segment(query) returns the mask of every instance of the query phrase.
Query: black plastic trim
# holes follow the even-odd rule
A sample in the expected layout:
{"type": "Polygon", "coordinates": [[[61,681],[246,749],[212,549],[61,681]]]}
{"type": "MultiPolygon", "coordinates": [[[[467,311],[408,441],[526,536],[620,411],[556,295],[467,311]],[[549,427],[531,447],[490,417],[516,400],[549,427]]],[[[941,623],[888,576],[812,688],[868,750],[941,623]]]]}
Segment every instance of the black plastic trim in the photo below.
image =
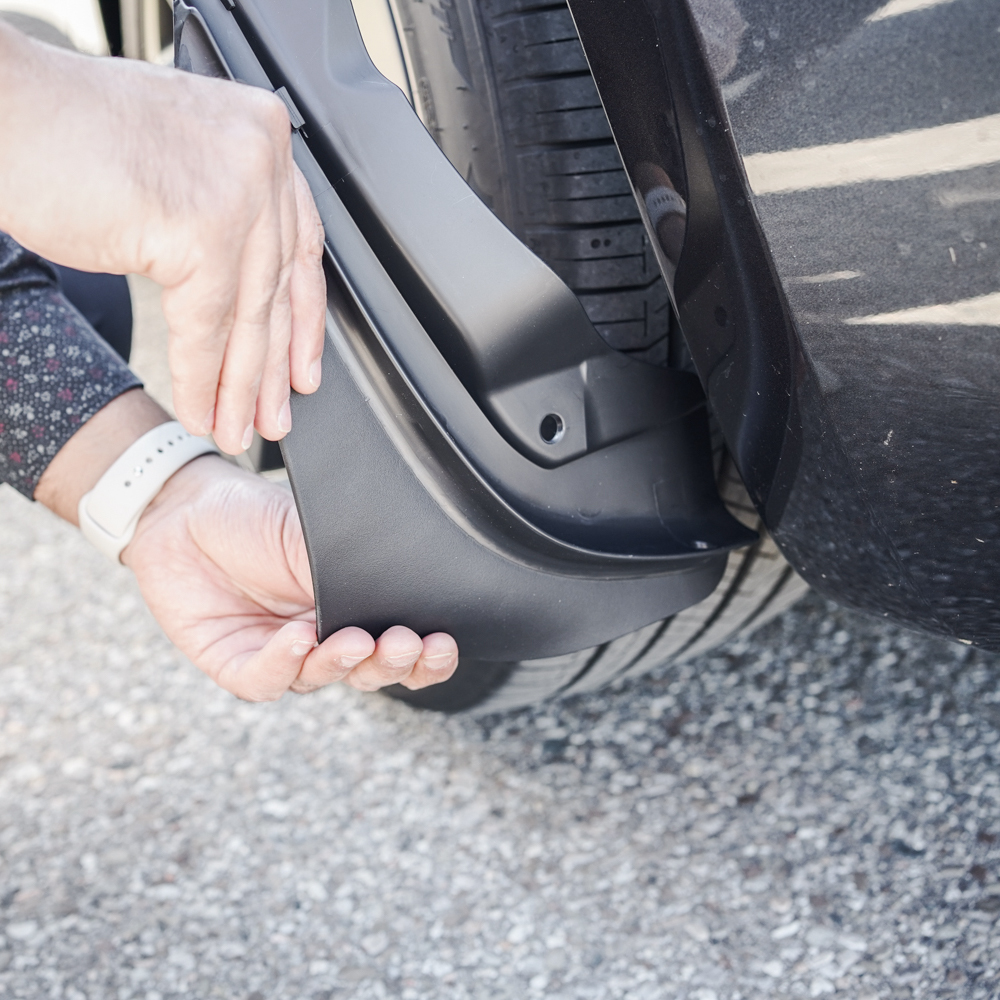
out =
{"type": "Polygon", "coordinates": [[[724,105],[704,51],[699,30],[686,0],[568,0],[591,70],[670,291],[686,341],[727,444],[750,495],[768,526],[778,522],[795,480],[801,452],[801,430],[795,387],[804,377],[806,363],[771,255],[751,202],[741,159],[734,144],[724,105]],[[686,222],[679,260],[652,225],[643,202],[650,164],[663,171],[686,203],[686,222]]]}

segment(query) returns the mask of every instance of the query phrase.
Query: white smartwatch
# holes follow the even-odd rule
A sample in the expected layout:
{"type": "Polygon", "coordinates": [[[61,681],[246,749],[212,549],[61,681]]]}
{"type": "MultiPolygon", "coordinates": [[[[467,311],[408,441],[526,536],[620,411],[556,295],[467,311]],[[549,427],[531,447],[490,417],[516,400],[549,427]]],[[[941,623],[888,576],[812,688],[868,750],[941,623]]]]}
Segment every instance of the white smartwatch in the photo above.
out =
{"type": "Polygon", "coordinates": [[[208,439],[192,436],[176,420],[158,426],[134,442],[110,467],[93,488],[80,499],[78,510],[80,527],[85,537],[113,561],[119,561],[120,553],[132,539],[140,516],[168,479],[177,471],[195,458],[207,453],[218,453],[218,449],[208,439]]]}

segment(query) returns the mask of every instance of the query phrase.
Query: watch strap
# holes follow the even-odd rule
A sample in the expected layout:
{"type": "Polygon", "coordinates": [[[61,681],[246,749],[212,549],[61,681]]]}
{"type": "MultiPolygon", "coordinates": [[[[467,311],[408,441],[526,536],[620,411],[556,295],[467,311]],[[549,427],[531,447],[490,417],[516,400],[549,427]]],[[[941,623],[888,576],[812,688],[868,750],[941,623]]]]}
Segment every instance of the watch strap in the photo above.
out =
{"type": "Polygon", "coordinates": [[[158,426],[135,441],[108,469],[93,488],[80,499],[78,513],[81,530],[86,538],[113,561],[118,561],[121,552],[132,539],[140,516],[168,479],[177,471],[195,458],[207,453],[218,453],[218,449],[210,440],[193,436],[176,420],[158,426]]]}

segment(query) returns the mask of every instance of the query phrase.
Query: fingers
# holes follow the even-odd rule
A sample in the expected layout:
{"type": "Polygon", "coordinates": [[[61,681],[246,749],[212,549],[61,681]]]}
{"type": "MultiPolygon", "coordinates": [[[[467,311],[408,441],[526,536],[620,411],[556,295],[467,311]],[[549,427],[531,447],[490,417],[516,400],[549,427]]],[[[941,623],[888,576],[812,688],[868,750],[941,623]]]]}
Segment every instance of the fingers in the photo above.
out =
{"type": "MultiPolygon", "coordinates": [[[[258,407],[258,394],[261,386],[264,366],[272,339],[286,346],[290,335],[290,310],[274,309],[275,302],[287,297],[288,269],[283,266],[279,206],[271,206],[255,224],[243,256],[234,321],[227,346],[218,388],[214,429],[215,440],[224,451],[236,455],[250,446],[258,407]]],[[[277,430],[279,414],[275,405],[275,412],[264,416],[261,424],[271,438],[283,436],[277,430]]]]}
{"type": "MultiPolygon", "coordinates": [[[[174,381],[174,405],[179,419],[192,434],[212,433],[222,450],[237,455],[251,444],[254,428],[266,439],[279,440],[291,429],[290,392],[313,393],[320,383],[326,307],[322,226],[307,183],[293,162],[288,117],[283,104],[271,95],[241,94],[251,105],[243,109],[254,124],[251,140],[240,146],[240,162],[228,198],[219,198],[198,218],[188,222],[188,241],[193,247],[174,280],[165,281],[164,308],[170,330],[170,363],[174,381]]],[[[162,247],[150,256],[163,256],[162,247]]]]}
{"type": "Polygon", "coordinates": [[[290,367],[292,388],[303,394],[314,392],[321,382],[321,358],[324,344],[326,301],[326,287],[323,263],[324,231],[309,188],[298,167],[293,165],[295,202],[297,217],[295,250],[290,283],[291,315],[290,367]]]}
{"type": "Polygon", "coordinates": [[[434,633],[424,637],[422,644],[422,652],[410,675],[399,683],[412,690],[440,683],[451,677],[458,665],[459,655],[456,641],[447,633],[434,633]]]}
{"type": "Polygon", "coordinates": [[[238,454],[251,444],[253,427],[268,440],[279,440],[291,429],[290,388],[309,394],[319,386],[325,326],[326,288],[322,265],[323,231],[309,188],[288,154],[287,182],[279,186],[278,203],[268,207],[250,229],[238,274],[227,281],[215,274],[219,305],[214,315],[202,311],[199,323],[194,309],[184,308],[188,301],[201,303],[209,298],[202,279],[183,290],[171,290],[178,315],[170,325],[179,334],[172,340],[171,366],[175,374],[175,405],[179,418],[194,434],[213,432],[218,445],[230,454],[238,454]],[[235,295],[226,296],[225,289],[235,287],[235,295]]]}
{"type": "Polygon", "coordinates": [[[413,631],[402,626],[394,626],[380,636],[371,655],[355,667],[344,679],[347,684],[363,691],[371,691],[397,683],[415,689],[446,680],[452,675],[458,663],[458,650],[454,639],[443,633],[434,633],[423,640],[413,631]]]}
{"type": "Polygon", "coordinates": [[[382,687],[401,682],[411,673],[422,652],[422,643],[418,634],[403,626],[393,626],[381,635],[377,641],[373,653],[356,667],[345,680],[349,685],[363,691],[375,691],[382,687]]]}
{"type": "Polygon", "coordinates": [[[188,431],[199,436],[212,432],[215,424],[215,412],[219,379],[236,308],[237,273],[226,266],[231,262],[222,260],[211,267],[201,268],[184,283],[162,290],[162,307],[169,331],[168,362],[172,377],[173,406],[178,418],[188,431]]]}
{"type": "Polygon", "coordinates": [[[257,397],[254,424],[259,433],[268,440],[280,440],[291,428],[289,361],[289,347],[292,329],[291,283],[297,238],[297,209],[293,187],[294,169],[289,151],[287,176],[288,182],[282,185],[279,212],[281,236],[280,270],[270,309],[267,351],[257,397]]]}
{"type": "MultiPolygon", "coordinates": [[[[217,444],[229,454],[239,454],[251,444],[266,361],[271,369],[260,406],[262,432],[273,440],[283,436],[280,426],[291,423],[281,410],[288,395],[288,347],[291,323],[289,291],[292,244],[283,247],[280,205],[267,205],[251,225],[240,256],[234,259],[223,253],[195,268],[185,280],[163,291],[163,308],[170,332],[168,357],[172,376],[174,409],[180,422],[194,435],[213,433],[217,444]]],[[[295,226],[293,212],[286,227],[295,226]]]]}
{"type": "Polygon", "coordinates": [[[314,649],[316,636],[314,624],[304,621],[292,621],[279,628],[261,649],[241,662],[230,662],[216,676],[217,683],[237,697],[247,701],[260,702],[277,700],[287,691],[297,678],[308,655],[314,649]]]}
{"type": "Polygon", "coordinates": [[[288,150],[286,181],[281,187],[278,211],[280,238],[280,258],[268,257],[261,246],[253,246],[244,267],[234,323],[222,373],[216,416],[216,439],[226,451],[236,442],[235,431],[244,428],[239,444],[245,450],[253,436],[249,422],[243,423],[249,404],[256,400],[252,423],[264,438],[278,441],[291,429],[290,388],[305,394],[314,392],[321,380],[321,360],[325,331],[326,287],[322,264],[324,232],[311,193],[288,150]],[[261,345],[266,351],[261,369],[257,367],[261,345]],[[273,291],[268,300],[266,289],[275,275],[273,291]],[[244,294],[248,288],[251,293],[244,313],[244,294]],[[255,374],[259,384],[251,384],[255,374]]]}
{"type": "Polygon", "coordinates": [[[401,684],[411,689],[417,689],[446,680],[453,674],[458,662],[458,650],[454,639],[445,633],[435,633],[422,639],[411,630],[402,626],[391,627],[376,641],[365,631],[354,626],[342,629],[317,646],[314,624],[306,621],[292,621],[280,628],[261,649],[240,663],[230,663],[216,677],[220,685],[241,699],[256,702],[277,700],[287,691],[307,693],[340,680],[362,691],[374,691],[393,684],[401,684]]]}
{"type": "Polygon", "coordinates": [[[374,639],[364,630],[354,627],[347,627],[335,633],[319,646],[311,645],[302,663],[301,669],[290,689],[296,692],[305,693],[341,680],[348,675],[353,668],[372,655],[376,646],[374,639]]]}
{"type": "MultiPolygon", "coordinates": [[[[171,331],[171,367],[174,378],[174,402],[180,421],[195,434],[213,433],[222,450],[235,455],[249,447],[255,427],[265,439],[280,440],[291,428],[290,388],[312,393],[319,384],[325,321],[326,293],[322,266],[323,230],[308,187],[292,158],[287,113],[279,101],[271,100],[254,109],[272,141],[245,149],[238,205],[254,195],[257,204],[242,215],[246,228],[204,223],[201,228],[216,231],[214,247],[192,257],[182,279],[165,293],[164,305],[171,331]]],[[[233,213],[230,205],[218,209],[223,220],[233,213]]]]}

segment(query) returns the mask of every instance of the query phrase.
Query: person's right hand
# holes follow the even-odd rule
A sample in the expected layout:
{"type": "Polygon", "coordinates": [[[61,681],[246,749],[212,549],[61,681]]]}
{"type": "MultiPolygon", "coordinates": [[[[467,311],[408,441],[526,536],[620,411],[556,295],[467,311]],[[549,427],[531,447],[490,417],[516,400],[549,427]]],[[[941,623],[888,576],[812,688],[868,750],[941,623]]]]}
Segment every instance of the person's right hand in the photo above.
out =
{"type": "Polygon", "coordinates": [[[0,24],[0,204],[0,227],[26,247],[55,262],[82,270],[144,274],[164,287],[163,305],[170,331],[169,354],[176,417],[195,435],[213,434],[220,447],[234,455],[249,446],[254,426],[266,439],[279,440],[290,428],[289,389],[310,394],[319,385],[326,297],[322,264],[323,230],[306,183],[292,161],[288,114],[278,97],[261,90],[123,59],[94,59],[40,45],[0,24]]]}

